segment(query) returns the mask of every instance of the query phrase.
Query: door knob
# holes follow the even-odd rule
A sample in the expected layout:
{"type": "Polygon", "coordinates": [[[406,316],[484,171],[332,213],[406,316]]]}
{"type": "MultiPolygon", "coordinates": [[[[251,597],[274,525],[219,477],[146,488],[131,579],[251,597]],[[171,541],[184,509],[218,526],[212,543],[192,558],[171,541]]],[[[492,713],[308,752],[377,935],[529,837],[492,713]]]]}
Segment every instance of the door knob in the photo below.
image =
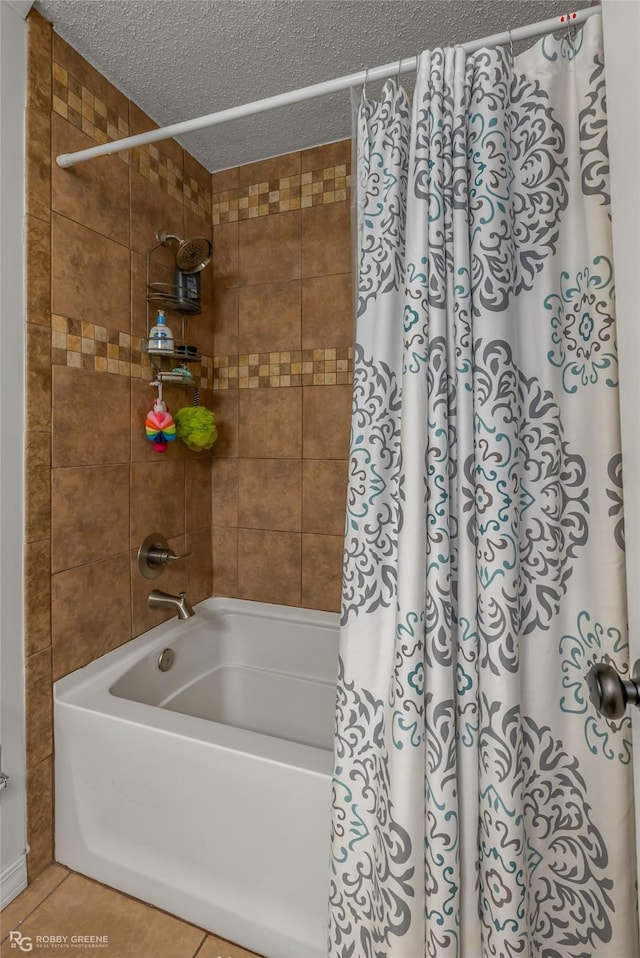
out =
{"type": "Polygon", "coordinates": [[[587,676],[587,683],[591,702],[599,713],[608,719],[617,719],[623,716],[628,705],[640,706],[640,659],[635,664],[631,678],[625,680],[612,665],[602,662],[592,666],[587,676]]]}

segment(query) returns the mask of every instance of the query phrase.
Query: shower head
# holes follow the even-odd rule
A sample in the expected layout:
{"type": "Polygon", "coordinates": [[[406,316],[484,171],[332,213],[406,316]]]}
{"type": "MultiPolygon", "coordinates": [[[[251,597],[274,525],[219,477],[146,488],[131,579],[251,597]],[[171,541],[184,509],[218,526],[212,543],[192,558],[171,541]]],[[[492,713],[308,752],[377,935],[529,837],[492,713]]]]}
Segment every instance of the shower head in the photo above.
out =
{"type": "Polygon", "coordinates": [[[210,261],[213,250],[212,244],[207,238],[199,237],[184,240],[176,235],[160,229],[156,235],[158,242],[164,246],[179,244],[174,258],[178,269],[185,273],[196,273],[202,270],[210,261]]]}

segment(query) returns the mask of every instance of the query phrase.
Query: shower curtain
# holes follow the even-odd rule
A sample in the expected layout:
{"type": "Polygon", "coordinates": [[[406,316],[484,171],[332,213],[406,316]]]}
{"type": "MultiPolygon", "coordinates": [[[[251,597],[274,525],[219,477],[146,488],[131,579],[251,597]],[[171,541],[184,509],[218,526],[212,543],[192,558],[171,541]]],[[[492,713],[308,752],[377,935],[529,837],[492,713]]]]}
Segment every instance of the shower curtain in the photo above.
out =
{"type": "Polygon", "coordinates": [[[584,678],[592,663],[605,660],[628,676],[619,417],[601,19],[595,15],[575,37],[549,35],[513,61],[507,50],[438,49],[421,55],[412,106],[398,83],[387,81],[379,103],[363,98],[358,117],[358,304],[334,769],[329,939],[330,958],[529,958],[634,958],[638,957],[630,720],[604,720],[590,703],[584,678]]]}

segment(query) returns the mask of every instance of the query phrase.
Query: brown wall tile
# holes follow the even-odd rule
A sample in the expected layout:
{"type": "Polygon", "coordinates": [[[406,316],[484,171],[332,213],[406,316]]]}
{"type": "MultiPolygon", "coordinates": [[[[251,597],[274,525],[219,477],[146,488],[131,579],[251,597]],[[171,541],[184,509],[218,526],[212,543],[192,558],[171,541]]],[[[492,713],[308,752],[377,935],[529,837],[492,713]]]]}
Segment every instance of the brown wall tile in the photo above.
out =
{"type": "MultiPolygon", "coordinates": [[[[211,408],[215,415],[218,437],[213,447],[214,457],[234,457],[238,455],[238,433],[239,429],[238,390],[214,390],[211,408]]],[[[201,403],[203,403],[203,398],[201,393],[201,403]]]]}
{"type": "Polygon", "coordinates": [[[243,458],[301,458],[301,417],[302,407],[300,387],[288,387],[250,390],[241,390],[239,398],[239,455],[243,458]]]}
{"type": "Polygon", "coordinates": [[[27,366],[26,373],[26,418],[28,428],[33,428],[41,430],[51,430],[51,332],[49,328],[27,322],[26,333],[27,366]]]}
{"type": "Polygon", "coordinates": [[[238,188],[239,184],[239,167],[229,169],[211,173],[211,187],[213,194],[238,188]]]}
{"type": "MultiPolygon", "coordinates": [[[[144,417],[155,397],[146,380],[55,365],[50,386],[50,313],[144,337],[147,329],[145,257],[161,228],[182,236],[213,235],[214,259],[202,275],[203,313],[184,321],[185,338],[198,344],[206,356],[301,349],[302,214],[298,211],[216,226],[136,171],[141,154],[106,159],[69,171],[51,170],[52,155],[90,145],[87,137],[56,114],[51,118],[48,93],[36,85],[29,91],[32,102],[48,105],[28,115],[28,210],[38,221],[30,223],[29,329],[30,347],[27,459],[26,646],[29,657],[28,721],[31,765],[29,787],[30,875],[44,867],[52,858],[52,769],[50,760],[38,761],[50,747],[50,682],[171,616],[170,612],[150,612],[146,597],[154,586],[176,593],[185,589],[192,604],[214,592],[297,605],[301,600],[301,522],[302,388],[296,388],[237,390],[201,391],[201,402],[216,412],[220,437],[212,452],[196,456],[177,441],[160,457],[144,437],[144,417]],[[140,540],[154,528],[165,533],[175,551],[193,550],[194,556],[171,567],[159,582],[141,579],[134,559],[140,540]],[[53,552],[50,556],[51,491],[50,420],[51,398],[53,402],[53,552]],[[240,530],[240,572],[238,564],[238,494],[241,498],[240,522],[265,526],[240,530]],[[242,328],[246,345],[239,343],[239,303],[244,305],[242,328]],[[53,216],[51,252],[46,226],[53,216]],[[237,463],[241,427],[241,451],[247,462],[237,463]],[[51,259],[52,271],[37,268],[51,259]],[[237,291],[240,284],[258,289],[237,291]]],[[[170,142],[157,145],[162,163],[167,155],[203,192],[233,189],[242,182],[278,179],[301,172],[300,153],[211,176],[176,143],[170,142]]],[[[53,37],[54,59],[128,122],[132,133],[155,125],[59,37],[53,37]]],[[[307,282],[307,335],[311,340],[324,322],[323,347],[330,327],[342,328],[345,276],[324,283],[307,282]]],[[[171,281],[175,265],[173,249],[157,250],[151,270],[158,268],[171,281]]],[[[191,390],[168,386],[164,395],[172,412],[191,401],[191,390]]],[[[326,162],[342,154],[328,149],[304,152],[305,163],[326,162]]],[[[328,476],[314,476],[322,495],[339,497],[328,476]]],[[[29,54],[45,58],[50,28],[42,20],[41,48],[29,54]]],[[[308,249],[315,253],[320,227],[308,229],[308,249]]],[[[169,324],[178,338],[182,331],[181,318],[168,312],[169,324]]],[[[334,272],[335,258],[325,254],[325,274],[334,272]]],[[[313,507],[306,508],[313,527],[313,507]]]]}
{"type": "Polygon", "coordinates": [[[167,538],[183,535],[185,530],[185,464],[182,460],[172,461],[165,460],[154,462],[134,462],[131,466],[131,548],[138,548],[147,535],[153,532],[159,532],[167,538]]]}
{"type": "Polygon", "coordinates": [[[128,552],[120,555],[54,574],[52,578],[52,618],[53,674],[55,680],[83,666],[129,640],[131,635],[130,580],[130,561],[128,552]]]}
{"type": "Polygon", "coordinates": [[[35,9],[31,9],[27,19],[28,42],[27,47],[27,106],[30,112],[35,111],[48,115],[51,109],[52,73],[52,31],[51,24],[42,17],[35,9]]]}
{"type": "Polygon", "coordinates": [[[131,336],[147,338],[147,311],[146,288],[147,283],[146,262],[145,256],[131,251],[131,336]]]}
{"type": "MultiPolygon", "coordinates": [[[[184,200],[184,237],[206,237],[213,245],[213,225],[211,213],[209,209],[209,198],[211,194],[210,174],[202,172],[204,168],[200,166],[195,159],[185,152],[185,187],[187,191],[184,200]],[[187,164],[193,165],[201,171],[194,178],[186,168],[187,164]],[[207,212],[202,207],[203,201],[207,207],[207,212]]],[[[212,274],[212,259],[210,258],[207,267],[201,271],[201,279],[212,274]]]]}
{"type": "MultiPolygon", "coordinates": [[[[213,457],[213,451],[215,447],[215,442],[212,448],[197,451],[186,449],[186,460],[192,459],[199,461],[206,461],[210,464],[213,457]]],[[[206,399],[207,390],[201,390],[200,397],[205,399],[201,403],[202,406],[212,411],[212,402],[206,399]]]]}
{"type": "Polygon", "coordinates": [[[186,459],[185,466],[186,532],[195,532],[210,528],[212,515],[212,498],[211,493],[212,471],[210,460],[186,459]]]}
{"type": "Polygon", "coordinates": [[[129,464],[89,466],[53,469],[52,477],[52,572],[57,572],[120,553],[129,549],[129,464]]]}
{"type": "Polygon", "coordinates": [[[183,150],[183,164],[185,179],[188,182],[190,178],[195,179],[201,188],[211,191],[211,175],[207,169],[185,150],[183,150]]]}
{"type": "Polygon", "coordinates": [[[351,258],[350,209],[348,202],[339,202],[302,210],[302,277],[308,277],[347,273],[351,271],[351,258]]]}
{"type": "Polygon", "coordinates": [[[25,611],[25,655],[29,656],[50,646],[51,642],[51,604],[50,600],[51,582],[50,538],[26,543],[24,553],[25,571],[24,575],[25,585],[24,607],[25,611]]]}
{"type": "Polygon", "coordinates": [[[28,110],[26,117],[26,140],[25,144],[26,160],[26,212],[49,223],[51,216],[51,122],[49,114],[44,115],[34,110],[28,110]]]}
{"type": "Polygon", "coordinates": [[[335,536],[303,534],[302,539],[302,607],[329,611],[340,611],[343,551],[343,536],[335,536]]]}
{"type": "Polygon", "coordinates": [[[238,528],[224,528],[215,526],[212,530],[213,578],[213,594],[235,597],[238,593],[238,528]]]}
{"type": "Polygon", "coordinates": [[[53,738],[52,715],[53,702],[51,649],[47,648],[26,658],[25,665],[26,746],[27,766],[32,769],[53,753],[53,738]]]}
{"type": "MultiPolygon", "coordinates": [[[[184,336],[188,343],[197,344],[201,353],[209,356],[213,354],[213,326],[214,318],[213,271],[213,266],[211,262],[200,272],[202,311],[197,315],[185,315],[184,336]]],[[[192,217],[185,227],[184,236],[189,237],[204,236],[208,238],[212,232],[212,227],[207,231],[202,228],[202,222],[192,217]]]]}
{"type": "MultiPolygon", "coordinates": [[[[51,276],[50,269],[51,249],[50,236],[50,224],[32,216],[26,216],[26,277],[27,319],[29,323],[47,327],[51,327],[51,276]]],[[[46,354],[47,365],[50,365],[50,357],[46,354]]]]}
{"type": "Polygon", "coordinates": [[[305,150],[301,154],[301,173],[351,163],[351,138],[305,150]]]}
{"type": "Polygon", "coordinates": [[[212,524],[216,526],[223,526],[232,527],[238,525],[238,458],[214,458],[212,464],[212,524]]]}
{"type": "MultiPolygon", "coordinates": [[[[152,183],[140,174],[131,170],[131,248],[144,256],[158,244],[156,236],[157,231],[163,230],[181,237],[184,223],[183,205],[163,191],[159,185],[152,183]]],[[[175,248],[168,247],[156,251],[152,262],[165,264],[170,270],[169,277],[152,272],[151,281],[170,281],[175,265],[175,248]]]]}
{"type": "Polygon", "coordinates": [[[239,253],[238,244],[238,223],[230,223],[214,226],[213,235],[214,253],[213,258],[214,280],[214,299],[217,290],[224,288],[236,287],[238,283],[238,257],[239,253]]]}
{"type": "Polygon", "coordinates": [[[120,117],[128,117],[129,107],[129,102],[125,95],[115,87],[86,60],[57,34],[53,32],[53,60],[66,70],[92,93],[100,99],[120,117]]]}
{"type": "Polygon", "coordinates": [[[296,280],[291,282],[251,286],[239,290],[239,312],[238,317],[239,339],[238,352],[244,354],[277,351],[299,350],[301,346],[301,297],[300,282],[296,280]]]}
{"type": "Polygon", "coordinates": [[[301,531],[301,464],[299,460],[291,459],[239,459],[238,525],[242,527],[267,530],[301,531]]]}
{"type": "Polygon", "coordinates": [[[53,219],[52,250],[52,312],[73,319],[91,322],[128,333],[130,329],[130,257],[127,248],[105,237],[54,212],[53,219]]]}
{"type": "Polygon", "coordinates": [[[27,542],[37,541],[49,536],[51,527],[51,436],[49,432],[34,430],[29,430],[25,442],[25,499],[26,527],[25,536],[27,542]]]}
{"type": "MultiPolygon", "coordinates": [[[[132,135],[143,132],[158,129],[158,125],[142,110],[133,102],[133,101],[129,100],[129,115],[130,131],[132,135]]],[[[180,170],[184,165],[184,150],[176,140],[162,140],[151,145],[160,153],[171,159],[180,170]]]]}
{"type": "MultiPolygon", "coordinates": [[[[52,167],[52,207],[54,211],[124,246],[129,246],[129,168],[118,155],[104,157],[70,168],[60,168],[54,160],[52,167]]],[[[59,154],[81,150],[95,145],[95,141],[55,113],[52,117],[52,149],[54,158],[59,154]]]]}
{"type": "Polygon", "coordinates": [[[347,459],[349,455],[349,444],[351,420],[352,386],[348,385],[308,386],[303,391],[303,455],[305,459],[347,459]]]}
{"type": "Polygon", "coordinates": [[[50,755],[36,766],[29,769],[27,775],[27,837],[29,848],[27,859],[28,879],[32,882],[53,860],[53,759],[50,755]]]}
{"type": "Polygon", "coordinates": [[[348,462],[344,460],[325,460],[305,459],[302,464],[302,528],[304,532],[337,535],[344,535],[348,470],[348,462]]]}
{"type": "Polygon", "coordinates": [[[186,560],[187,570],[187,598],[191,605],[208,598],[212,595],[213,577],[212,544],[211,529],[206,529],[186,534],[186,541],[187,550],[193,554],[186,560]]]}
{"type": "Polygon", "coordinates": [[[243,529],[238,529],[238,595],[243,598],[279,604],[299,606],[301,599],[301,536],[297,533],[243,529]]]}
{"type": "Polygon", "coordinates": [[[244,286],[287,281],[301,278],[300,230],[301,226],[300,210],[246,220],[239,223],[239,285],[244,286]]]}
{"type": "Polygon", "coordinates": [[[267,181],[275,180],[300,173],[300,153],[295,152],[243,165],[238,168],[238,186],[241,187],[267,181]]]}
{"type": "Polygon", "coordinates": [[[309,278],[302,281],[302,349],[339,347],[351,344],[354,340],[354,330],[352,312],[352,278],[350,273],[309,278]]]}
{"type": "Polygon", "coordinates": [[[232,288],[226,289],[220,288],[215,290],[213,308],[213,356],[233,355],[239,353],[238,322],[238,288],[232,288]]]}
{"type": "MultiPolygon", "coordinates": [[[[31,879],[53,859],[53,826],[51,693],[53,679],[83,665],[171,615],[147,610],[147,594],[154,585],[133,572],[130,495],[135,495],[135,534],[147,533],[146,521],[180,529],[169,541],[175,551],[194,550],[194,559],[169,570],[159,585],[175,593],[188,586],[192,603],[211,593],[212,566],[210,475],[212,453],[192,454],[178,441],[160,458],[144,436],[144,419],[155,393],[143,379],[130,380],[125,366],[106,373],[70,366],[93,361],[70,341],[67,355],[57,321],[52,385],[51,313],[66,318],[69,336],[81,339],[84,321],[108,329],[111,360],[130,362],[129,332],[143,338],[147,331],[146,256],[162,227],[181,236],[213,235],[211,219],[193,206],[202,197],[208,205],[213,178],[174,141],[158,145],[156,156],[176,164],[194,198],[184,203],[137,173],[141,152],[101,160],[69,170],[51,169],[56,154],[91,145],[91,139],[52,110],[52,58],[68,72],[68,89],[77,95],[79,82],[107,106],[110,122],[129,124],[131,133],[154,124],[65,42],[52,34],[50,25],[33,10],[29,18],[29,81],[27,119],[27,248],[28,270],[25,606],[25,645],[27,660],[29,871],[31,879]],[[54,501],[51,505],[52,437],[54,501]]],[[[210,357],[213,349],[213,263],[202,275],[203,313],[184,322],[185,335],[210,357]]],[[[237,284],[237,224],[219,231],[218,286],[237,284]]],[[[216,404],[223,417],[218,454],[237,455],[237,396],[224,395],[216,404]]],[[[173,385],[164,392],[172,412],[191,401],[191,391],[173,385]]],[[[174,250],[160,249],[152,264],[164,268],[172,282],[175,267],[174,250]]],[[[237,578],[237,547],[222,553],[224,572],[237,578]]],[[[183,332],[181,317],[167,313],[176,337],[183,332]]],[[[213,394],[201,389],[202,403],[214,406],[213,394]]],[[[67,94],[58,81],[56,110],[67,94]]]]}
{"type": "Polygon", "coordinates": [[[122,376],[66,367],[53,366],[53,467],[129,462],[130,456],[130,381],[122,376]]]}

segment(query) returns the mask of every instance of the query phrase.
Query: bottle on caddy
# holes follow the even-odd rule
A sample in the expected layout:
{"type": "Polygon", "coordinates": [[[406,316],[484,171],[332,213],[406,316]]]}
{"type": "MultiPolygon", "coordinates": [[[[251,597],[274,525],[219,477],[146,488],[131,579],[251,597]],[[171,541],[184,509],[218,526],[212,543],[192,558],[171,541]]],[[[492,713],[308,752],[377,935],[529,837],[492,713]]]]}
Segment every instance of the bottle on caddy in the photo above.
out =
{"type": "Polygon", "coordinates": [[[174,341],[172,331],[166,324],[166,316],[162,310],[158,310],[158,314],[156,320],[156,325],[149,331],[148,350],[150,353],[161,352],[173,352],[174,346],[174,341]]]}

